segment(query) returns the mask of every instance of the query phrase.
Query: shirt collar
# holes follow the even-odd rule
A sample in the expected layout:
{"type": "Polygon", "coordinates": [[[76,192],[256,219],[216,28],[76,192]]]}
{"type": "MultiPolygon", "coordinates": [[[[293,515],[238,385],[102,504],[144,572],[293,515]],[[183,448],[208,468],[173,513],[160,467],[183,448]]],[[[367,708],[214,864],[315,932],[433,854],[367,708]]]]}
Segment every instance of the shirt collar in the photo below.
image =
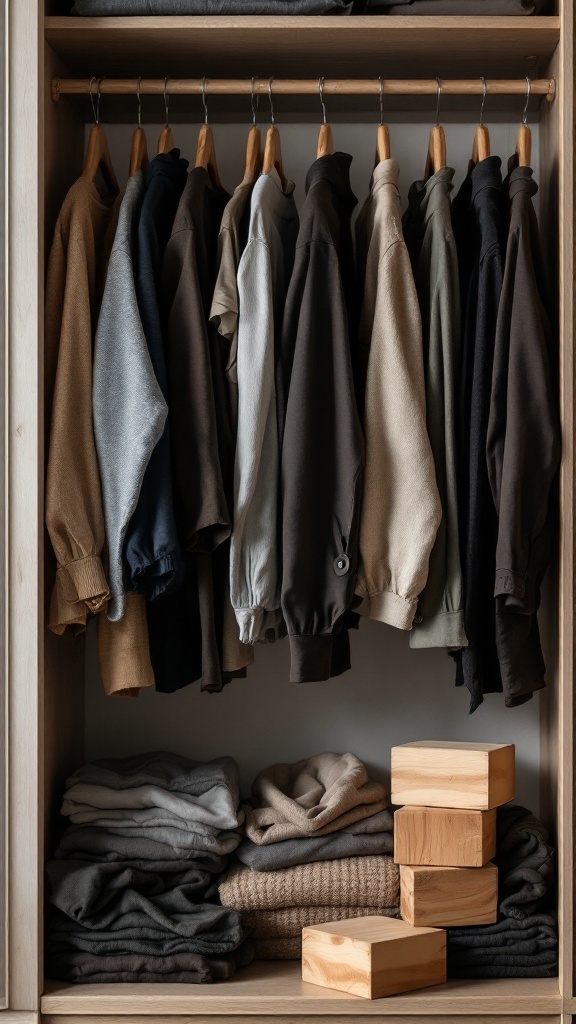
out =
{"type": "Polygon", "coordinates": [[[409,208],[413,214],[420,210],[424,213],[432,212],[443,195],[448,195],[453,189],[452,180],[455,172],[453,168],[444,167],[432,175],[426,182],[420,181],[414,182],[409,191],[409,208]]]}
{"type": "Polygon", "coordinates": [[[306,177],[306,195],[317,182],[324,180],[329,182],[336,192],[353,206],[357,204],[357,199],[351,189],[350,180],[350,166],[353,158],[348,154],[337,152],[330,155],[318,158],[311,166],[306,177]]]}
{"type": "Polygon", "coordinates": [[[538,185],[533,179],[533,173],[532,168],[523,166],[521,167],[516,167],[510,172],[508,182],[509,192],[510,198],[521,192],[525,193],[532,197],[535,196],[538,190],[538,185]]]}
{"type": "Polygon", "coordinates": [[[473,199],[483,190],[487,188],[493,188],[500,191],[502,185],[501,168],[502,160],[497,156],[490,156],[476,164],[472,169],[470,173],[471,185],[471,198],[473,199]]]}
{"type": "Polygon", "coordinates": [[[398,194],[400,195],[398,187],[399,174],[400,170],[398,160],[391,158],[379,162],[374,169],[372,177],[372,191],[375,191],[388,184],[392,185],[398,194]]]}

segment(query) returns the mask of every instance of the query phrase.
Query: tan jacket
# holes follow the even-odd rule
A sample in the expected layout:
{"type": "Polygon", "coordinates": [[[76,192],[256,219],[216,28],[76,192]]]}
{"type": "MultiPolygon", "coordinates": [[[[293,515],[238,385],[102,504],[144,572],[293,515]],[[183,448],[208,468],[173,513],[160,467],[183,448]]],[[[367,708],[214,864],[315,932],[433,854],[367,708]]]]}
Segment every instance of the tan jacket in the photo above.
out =
{"type": "Polygon", "coordinates": [[[421,319],[411,265],[402,232],[398,183],[399,167],[395,160],[380,161],[374,172],[371,193],[359,215],[356,229],[359,264],[365,271],[360,343],[366,372],[365,413],[366,461],[360,533],[360,562],[356,593],[364,599],[358,609],[362,614],[402,629],[411,629],[419,595],[426,584],[429,558],[441,518],[441,509],[426,421],[421,319]]]}

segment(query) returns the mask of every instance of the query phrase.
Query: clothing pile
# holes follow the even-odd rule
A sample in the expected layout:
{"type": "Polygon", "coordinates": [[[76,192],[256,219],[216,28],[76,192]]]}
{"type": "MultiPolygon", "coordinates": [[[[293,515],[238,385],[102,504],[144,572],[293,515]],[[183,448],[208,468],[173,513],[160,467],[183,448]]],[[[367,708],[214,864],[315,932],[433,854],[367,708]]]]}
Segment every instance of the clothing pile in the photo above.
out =
{"type": "Polygon", "coordinates": [[[353,755],[324,753],[293,764],[276,764],[259,773],[253,784],[251,805],[246,807],[246,838],[235,851],[240,863],[234,864],[218,884],[222,905],[241,911],[244,924],[250,929],[257,959],[298,959],[301,954],[301,930],[308,925],[375,914],[397,916],[399,901],[399,872],[390,855],[393,848],[393,817],[388,810],[385,787],[369,778],[365,765],[353,755]]]}
{"type": "Polygon", "coordinates": [[[242,182],[231,198],[203,165],[190,170],[175,148],[131,176],[119,210],[85,177],[72,186],[60,214],[48,272],[46,326],[48,391],[53,397],[45,514],[57,564],[49,625],[56,633],[84,630],[89,614],[98,613],[100,670],[108,694],[134,695],[148,684],[170,693],[198,680],[211,693],[248,671],[257,644],[289,639],[292,682],[324,681],[351,668],[349,632],[363,615],[409,632],[411,648],[445,648],[457,661],[456,682],[469,688],[471,712],[488,692],[503,691],[507,707],[522,704],[546,684],[537,617],[541,583],[550,556],[560,439],[555,377],[556,343],[547,312],[546,276],[533,201],[537,188],[530,168],[512,163],[503,183],[500,158],[491,156],[472,167],[452,205],[453,170],[446,166],[412,185],[402,220],[397,160],[379,162],[357,222],[355,254],[350,220],[357,201],[350,187],[351,156],[338,152],[315,160],[306,177],[306,197],[298,217],[292,183],[273,170],[242,182]]]}
{"type": "Polygon", "coordinates": [[[546,827],[524,808],[519,806],[506,806],[498,810],[497,825],[497,854],[494,860],[499,869],[499,920],[494,925],[448,929],[447,951],[449,977],[552,977],[558,974],[558,929],[554,909],[555,858],[546,827]]]}
{"type": "Polygon", "coordinates": [[[226,979],[253,958],[238,911],[219,906],[216,876],[226,867],[227,857],[239,844],[243,813],[239,808],[238,768],[232,758],[219,758],[202,765],[176,755],[158,752],[121,759],[107,759],[83,766],[68,779],[62,812],[71,821],[46,869],[46,897],[50,908],[47,921],[46,963],[49,977],[78,982],[152,981],[202,983],[226,979]]]}
{"type": "Polygon", "coordinates": [[[548,6],[547,0],[355,0],[250,0],[77,0],[70,11],[73,15],[97,17],[163,15],[324,15],[354,14],[431,15],[509,16],[520,15],[543,14],[548,6]]]}

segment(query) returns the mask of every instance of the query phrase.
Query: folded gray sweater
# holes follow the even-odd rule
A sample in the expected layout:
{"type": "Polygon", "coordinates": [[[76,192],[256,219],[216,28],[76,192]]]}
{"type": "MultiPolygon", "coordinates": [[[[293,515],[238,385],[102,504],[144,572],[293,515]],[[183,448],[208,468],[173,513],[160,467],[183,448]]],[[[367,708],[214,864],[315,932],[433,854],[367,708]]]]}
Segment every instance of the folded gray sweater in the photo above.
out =
{"type": "MultiPolygon", "coordinates": [[[[218,850],[218,840],[211,837],[198,837],[199,841],[205,840],[203,848],[176,848],[147,836],[141,836],[114,834],[106,829],[89,826],[73,825],[65,831],[55,852],[55,859],[79,860],[106,858],[113,861],[148,862],[148,867],[155,869],[158,862],[175,861],[213,860],[215,865],[222,862],[222,850],[218,850]],[[215,844],[213,849],[206,848],[208,843],[215,844]]],[[[155,830],[150,829],[151,837],[155,830]]]]}
{"type": "MultiPolygon", "coordinates": [[[[347,831],[338,832],[325,836],[287,840],[263,846],[246,839],[237,848],[236,855],[241,862],[255,871],[273,871],[307,863],[374,854],[388,854],[393,852],[392,823],[389,830],[375,833],[353,834],[347,831]]],[[[380,815],[388,815],[392,821],[392,817],[387,810],[380,815]]]]}
{"type": "Polygon", "coordinates": [[[195,953],[209,957],[222,953],[228,953],[242,945],[245,937],[239,913],[228,911],[232,916],[218,921],[209,918],[213,910],[223,909],[206,904],[200,904],[195,909],[195,914],[177,922],[178,930],[162,928],[143,914],[128,914],[114,927],[99,931],[82,926],[55,909],[48,917],[48,932],[47,951],[50,955],[62,953],[66,954],[71,950],[81,951],[100,956],[131,954],[165,957],[180,953],[195,953]]]}

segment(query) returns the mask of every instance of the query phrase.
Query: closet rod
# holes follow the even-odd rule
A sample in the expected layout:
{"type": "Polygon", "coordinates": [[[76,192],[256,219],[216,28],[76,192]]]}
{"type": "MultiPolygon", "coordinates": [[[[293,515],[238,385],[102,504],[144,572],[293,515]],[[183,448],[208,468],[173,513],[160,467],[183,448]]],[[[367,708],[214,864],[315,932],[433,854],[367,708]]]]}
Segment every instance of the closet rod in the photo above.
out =
{"type": "MultiPolygon", "coordinates": [[[[381,87],[383,94],[398,95],[437,95],[438,88],[436,79],[423,80],[411,79],[382,79],[382,86],[377,79],[325,79],[322,92],[327,95],[379,95],[381,87]]],[[[135,94],[139,91],[141,95],[202,95],[202,79],[120,79],[104,78],[99,81],[101,94],[122,95],[135,94]]],[[[318,78],[312,79],[272,79],[272,95],[318,95],[318,78]]],[[[252,83],[249,79],[206,79],[206,93],[213,95],[251,95],[252,83]]],[[[441,79],[442,95],[483,95],[485,87],[482,79],[463,79],[459,80],[441,79]]],[[[56,102],[62,94],[90,94],[90,79],[72,79],[53,77],[52,82],[52,98],[56,102]]],[[[524,95],[526,91],[526,80],[486,79],[486,93],[493,95],[524,95]]],[[[551,101],[555,94],[555,79],[535,79],[530,82],[530,93],[545,96],[551,101]]],[[[266,77],[254,80],[253,89],[255,94],[268,94],[269,81],[266,77]]],[[[92,79],[94,93],[97,86],[92,79]]]]}

